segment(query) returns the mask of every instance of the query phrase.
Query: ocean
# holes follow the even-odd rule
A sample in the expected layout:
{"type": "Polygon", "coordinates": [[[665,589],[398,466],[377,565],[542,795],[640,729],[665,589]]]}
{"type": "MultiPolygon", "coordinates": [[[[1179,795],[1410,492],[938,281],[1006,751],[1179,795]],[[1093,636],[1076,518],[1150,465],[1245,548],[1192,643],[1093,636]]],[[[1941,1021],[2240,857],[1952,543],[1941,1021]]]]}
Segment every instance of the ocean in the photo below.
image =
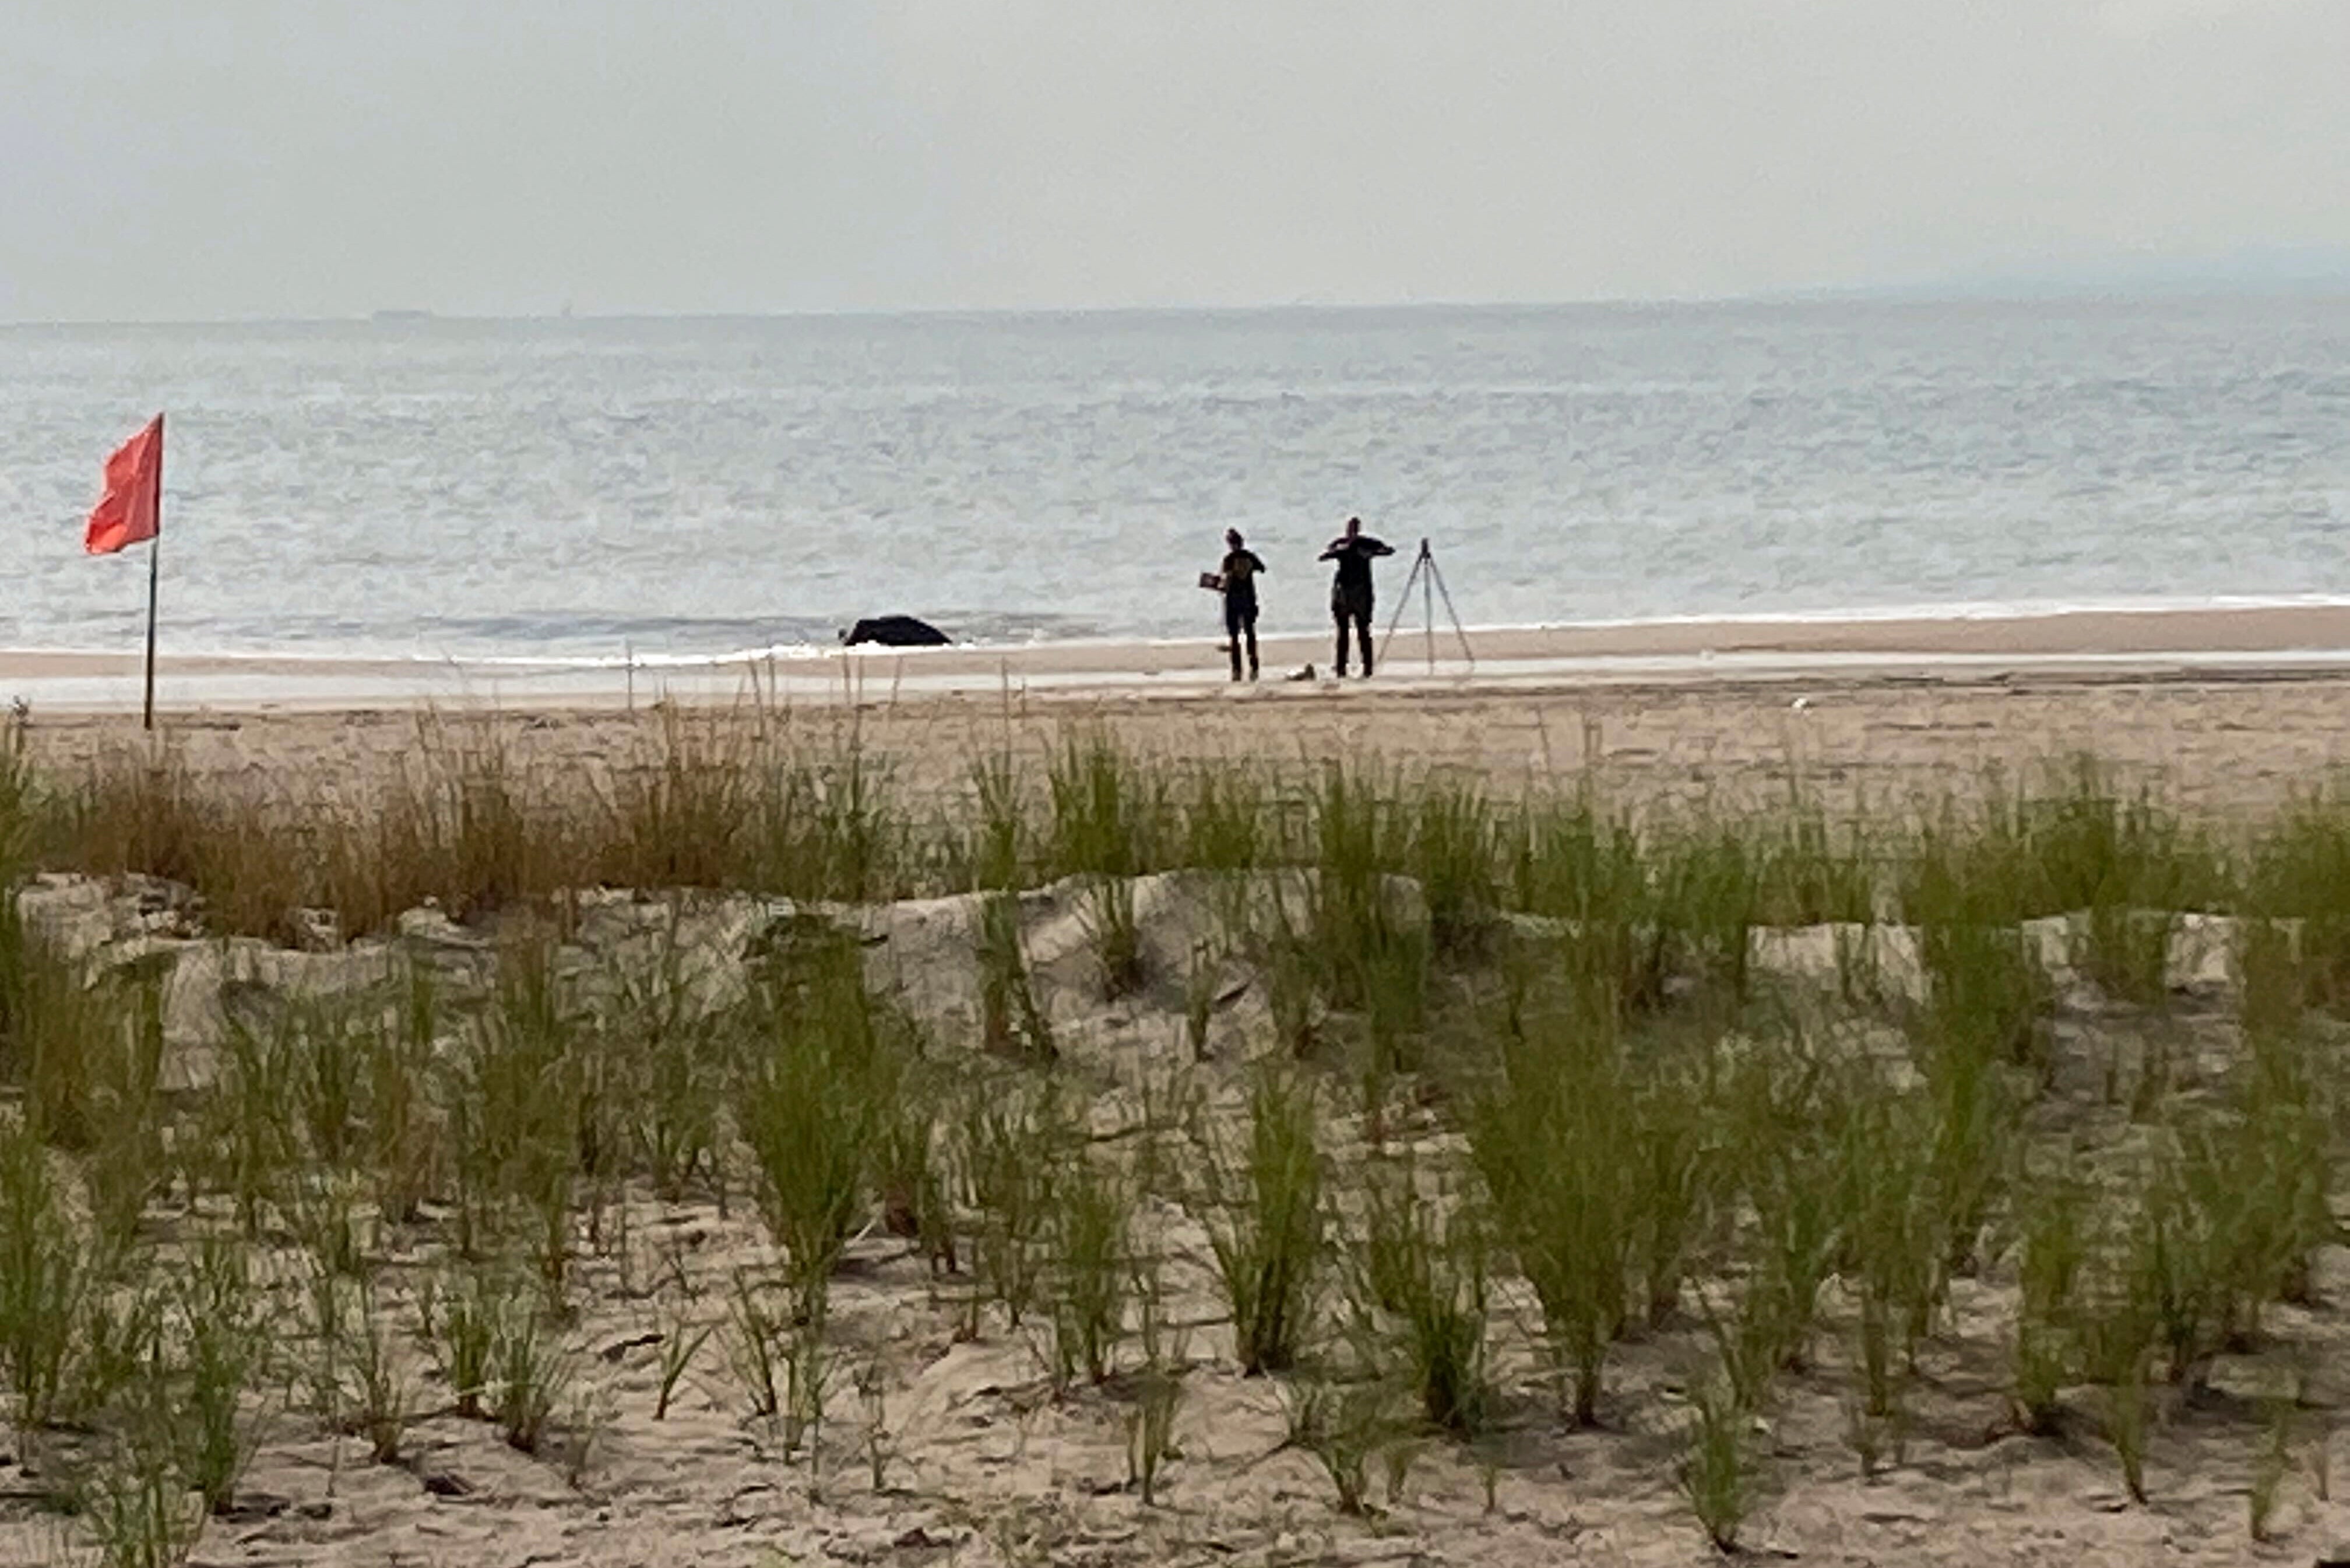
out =
{"type": "Polygon", "coordinates": [[[1392,595],[1425,537],[1462,620],[1490,627],[1666,618],[2345,598],[2350,583],[2350,297],[2283,294],[2234,297],[681,319],[484,321],[392,317],[372,322],[0,328],[0,648],[130,650],[146,609],[144,553],[87,558],[79,536],[104,454],[160,408],[170,416],[161,612],[170,650],[511,659],[702,659],[830,640],[858,616],[906,611],[977,643],[1220,636],[1217,603],[1195,585],[1235,525],[1268,565],[1261,594],[1268,632],[1325,626],[1327,571],[1314,557],[1351,513],[1399,550],[1382,585],[1392,595]]]}

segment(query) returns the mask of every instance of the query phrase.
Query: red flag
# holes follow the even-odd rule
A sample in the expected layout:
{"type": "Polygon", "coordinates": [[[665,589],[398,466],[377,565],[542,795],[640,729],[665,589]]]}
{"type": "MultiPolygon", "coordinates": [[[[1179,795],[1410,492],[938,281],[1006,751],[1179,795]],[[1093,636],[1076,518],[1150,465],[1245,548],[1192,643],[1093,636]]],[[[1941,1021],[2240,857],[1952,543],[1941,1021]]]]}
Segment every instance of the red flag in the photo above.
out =
{"type": "Polygon", "coordinates": [[[87,554],[116,553],[128,545],[155,538],[160,529],[162,461],[163,417],[160,412],[150,424],[118,449],[105,462],[104,493],[88,518],[85,542],[87,554]]]}

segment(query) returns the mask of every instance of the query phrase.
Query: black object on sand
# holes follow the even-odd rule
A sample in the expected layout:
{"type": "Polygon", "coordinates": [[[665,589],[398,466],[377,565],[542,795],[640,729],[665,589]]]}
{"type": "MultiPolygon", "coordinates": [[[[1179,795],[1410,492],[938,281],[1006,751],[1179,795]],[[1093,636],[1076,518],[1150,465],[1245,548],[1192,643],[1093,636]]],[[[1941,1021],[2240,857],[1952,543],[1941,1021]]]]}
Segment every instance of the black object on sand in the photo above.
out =
{"type": "Polygon", "coordinates": [[[950,645],[951,639],[937,628],[916,618],[901,614],[859,619],[841,639],[848,647],[870,642],[890,647],[931,647],[950,645]]]}

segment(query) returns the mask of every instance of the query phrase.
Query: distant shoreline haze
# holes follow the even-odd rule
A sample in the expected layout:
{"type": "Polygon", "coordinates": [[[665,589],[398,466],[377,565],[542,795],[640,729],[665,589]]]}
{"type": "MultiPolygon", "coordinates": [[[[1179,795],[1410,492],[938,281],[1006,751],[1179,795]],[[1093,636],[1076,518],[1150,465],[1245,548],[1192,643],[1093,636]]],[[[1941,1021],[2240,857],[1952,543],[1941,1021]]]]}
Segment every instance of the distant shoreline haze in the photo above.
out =
{"type": "Polygon", "coordinates": [[[627,323],[823,320],[1039,319],[1106,317],[1238,316],[1297,312],[1375,313],[1472,311],[1522,312],[1712,307],[1813,304],[2054,304],[2102,301],[2117,304],[2350,294],[2350,253],[2282,251],[2227,262],[2153,256],[2127,265],[2003,266],[1911,277],[1789,286],[1734,293],[1509,299],[1423,297],[1406,300],[1295,299],[1240,303],[1074,304],[1061,306],[962,305],[670,310],[587,306],[566,301],[537,309],[485,312],[419,305],[387,306],[328,315],[40,318],[0,319],[0,331],[130,327],[182,327],[365,325],[627,323]]]}

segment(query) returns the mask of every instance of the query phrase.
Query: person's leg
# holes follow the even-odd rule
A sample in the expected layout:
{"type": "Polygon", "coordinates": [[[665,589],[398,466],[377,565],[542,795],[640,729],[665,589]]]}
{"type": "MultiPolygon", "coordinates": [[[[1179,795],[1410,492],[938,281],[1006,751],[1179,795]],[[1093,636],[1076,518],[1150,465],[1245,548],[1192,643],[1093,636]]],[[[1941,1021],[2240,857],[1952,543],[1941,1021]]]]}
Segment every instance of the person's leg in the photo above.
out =
{"type": "Polygon", "coordinates": [[[1333,612],[1336,629],[1336,675],[1342,680],[1347,675],[1349,653],[1348,643],[1348,608],[1344,602],[1334,602],[1333,612]]]}
{"type": "Polygon", "coordinates": [[[1224,616],[1227,636],[1227,646],[1232,680],[1237,681],[1242,679],[1242,654],[1241,640],[1243,623],[1238,606],[1227,597],[1224,616]]]}
{"type": "Polygon", "coordinates": [[[1244,632],[1247,649],[1248,678],[1252,680],[1258,680],[1260,666],[1256,629],[1256,618],[1253,613],[1244,623],[1244,632]]]}
{"type": "Polygon", "coordinates": [[[1367,678],[1373,673],[1371,624],[1373,617],[1371,601],[1367,597],[1356,606],[1356,624],[1362,675],[1367,678]]]}

